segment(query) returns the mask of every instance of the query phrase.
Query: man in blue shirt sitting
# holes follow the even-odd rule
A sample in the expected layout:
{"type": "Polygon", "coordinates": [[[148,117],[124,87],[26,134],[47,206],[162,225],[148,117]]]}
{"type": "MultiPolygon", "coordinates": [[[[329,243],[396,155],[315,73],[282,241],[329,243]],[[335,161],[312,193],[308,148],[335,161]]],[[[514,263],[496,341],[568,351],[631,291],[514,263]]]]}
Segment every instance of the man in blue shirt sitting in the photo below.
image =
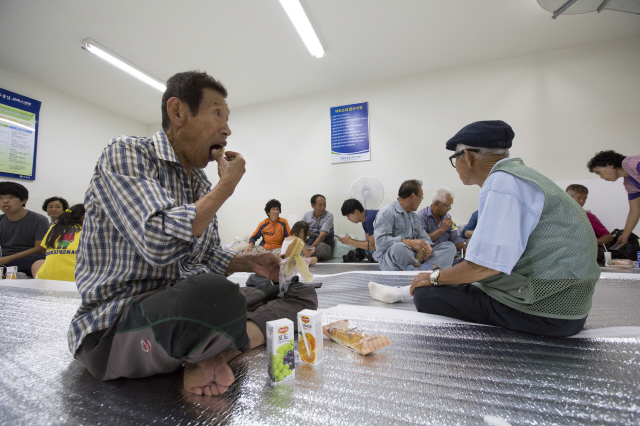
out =
{"type": "Polygon", "coordinates": [[[336,236],[336,237],[341,243],[372,252],[376,249],[373,224],[379,210],[365,210],[362,204],[357,199],[351,198],[352,199],[345,200],[341,208],[341,212],[351,223],[362,223],[363,231],[364,229],[366,240],[355,240],[346,233],[344,237],[336,236]]]}
{"type": "Polygon", "coordinates": [[[454,227],[453,219],[449,213],[453,205],[453,193],[447,187],[441,187],[434,192],[431,205],[421,210],[417,213],[423,227],[433,242],[437,244],[448,241],[455,245],[457,250],[465,250],[466,246],[463,241],[458,232],[454,227]]]}
{"type": "Polygon", "coordinates": [[[474,213],[473,212],[469,221],[465,226],[462,231],[462,232],[461,236],[466,239],[470,239],[472,236],[477,225],[478,217],[478,212],[477,209],[474,213]]]}

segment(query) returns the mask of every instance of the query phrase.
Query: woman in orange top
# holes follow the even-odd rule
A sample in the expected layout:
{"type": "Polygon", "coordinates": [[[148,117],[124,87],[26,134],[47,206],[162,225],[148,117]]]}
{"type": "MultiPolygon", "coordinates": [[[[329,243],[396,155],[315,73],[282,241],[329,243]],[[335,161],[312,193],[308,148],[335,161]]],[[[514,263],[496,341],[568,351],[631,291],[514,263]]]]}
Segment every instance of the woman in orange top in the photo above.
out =
{"type": "Polygon", "coordinates": [[[254,233],[249,240],[249,247],[243,252],[246,253],[253,251],[270,251],[279,253],[280,249],[285,238],[291,235],[290,227],[286,219],[280,218],[281,208],[281,204],[278,200],[272,199],[266,203],[265,210],[268,218],[261,222],[254,233]],[[262,238],[262,243],[254,248],[256,241],[262,238]]]}

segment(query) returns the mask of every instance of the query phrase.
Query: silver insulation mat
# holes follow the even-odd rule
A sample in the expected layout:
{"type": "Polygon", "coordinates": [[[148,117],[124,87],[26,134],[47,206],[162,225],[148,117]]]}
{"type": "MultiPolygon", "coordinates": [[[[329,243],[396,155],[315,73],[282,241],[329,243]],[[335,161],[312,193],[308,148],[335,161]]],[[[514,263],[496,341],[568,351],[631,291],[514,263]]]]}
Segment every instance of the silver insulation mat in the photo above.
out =
{"type": "MultiPolygon", "coordinates": [[[[357,273],[350,272],[331,276],[316,276],[315,282],[322,282],[322,287],[317,290],[319,298],[319,308],[328,308],[341,304],[360,305],[412,311],[416,310],[412,301],[402,303],[388,304],[371,299],[368,289],[368,282],[373,281],[380,284],[395,286],[406,286],[412,283],[414,275],[391,275],[365,272],[357,273]]],[[[596,286],[593,298],[593,305],[585,325],[586,329],[620,326],[640,326],[640,310],[637,305],[640,301],[640,279],[631,279],[619,278],[615,279],[601,279],[596,286]]]]}
{"type": "Polygon", "coordinates": [[[318,274],[322,275],[333,274],[356,271],[379,271],[378,263],[359,262],[355,263],[340,263],[342,262],[329,263],[321,262],[310,267],[311,274],[318,274]]]}
{"type": "MultiPolygon", "coordinates": [[[[231,362],[237,380],[222,397],[186,397],[181,393],[182,372],[132,380],[96,381],[68,352],[66,340],[67,326],[79,303],[79,296],[72,292],[0,287],[0,396],[0,424],[152,424],[185,425],[225,424],[233,425],[338,424],[482,424],[484,416],[494,416],[515,425],[584,424],[640,424],[640,338],[568,339],[540,338],[493,327],[447,324],[420,324],[410,321],[340,315],[360,328],[388,335],[394,345],[364,358],[325,339],[325,364],[317,368],[297,364],[296,380],[272,387],[266,376],[266,351],[260,347],[231,362]]],[[[606,279],[598,283],[593,312],[587,324],[596,327],[619,325],[640,325],[636,308],[640,281],[606,279]]],[[[332,277],[317,277],[324,284],[318,291],[321,308],[338,304],[373,305],[366,290],[369,274],[345,274],[332,277]]],[[[405,285],[410,276],[385,276],[384,283],[405,285]]],[[[410,303],[383,306],[394,309],[414,309],[410,303]]],[[[335,314],[324,314],[323,323],[339,319],[335,314]]]]}

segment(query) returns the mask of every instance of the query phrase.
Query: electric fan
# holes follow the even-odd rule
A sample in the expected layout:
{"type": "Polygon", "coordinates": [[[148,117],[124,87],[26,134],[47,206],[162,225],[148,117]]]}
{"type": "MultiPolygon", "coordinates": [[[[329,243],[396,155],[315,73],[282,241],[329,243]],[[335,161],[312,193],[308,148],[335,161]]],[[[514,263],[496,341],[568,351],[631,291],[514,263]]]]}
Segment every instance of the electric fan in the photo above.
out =
{"type": "Polygon", "coordinates": [[[376,178],[368,176],[364,176],[355,180],[351,186],[350,191],[350,197],[357,199],[363,204],[365,210],[374,209],[380,205],[384,197],[384,189],[382,183],[376,178]]]}

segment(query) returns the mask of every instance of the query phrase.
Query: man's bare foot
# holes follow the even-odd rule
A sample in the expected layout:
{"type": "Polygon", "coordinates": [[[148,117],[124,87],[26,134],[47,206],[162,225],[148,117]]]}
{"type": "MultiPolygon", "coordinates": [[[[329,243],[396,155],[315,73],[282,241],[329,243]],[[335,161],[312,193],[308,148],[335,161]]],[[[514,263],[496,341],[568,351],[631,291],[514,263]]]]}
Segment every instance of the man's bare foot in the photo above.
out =
{"type": "Polygon", "coordinates": [[[186,363],[184,371],[183,382],[185,391],[197,395],[204,395],[209,396],[223,394],[233,382],[234,378],[233,372],[227,363],[225,354],[220,354],[215,357],[195,364],[186,363]]]}

